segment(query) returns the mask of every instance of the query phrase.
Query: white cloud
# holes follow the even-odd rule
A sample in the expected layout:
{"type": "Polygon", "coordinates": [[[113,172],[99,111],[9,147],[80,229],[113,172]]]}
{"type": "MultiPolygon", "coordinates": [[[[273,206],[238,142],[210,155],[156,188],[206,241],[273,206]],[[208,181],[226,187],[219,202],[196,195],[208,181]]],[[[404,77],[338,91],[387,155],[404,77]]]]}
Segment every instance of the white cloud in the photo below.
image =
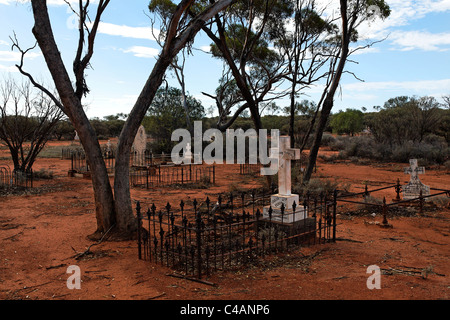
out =
{"type": "Polygon", "coordinates": [[[11,72],[9,73],[19,72],[17,68],[18,67],[12,66],[8,66],[0,65],[0,71],[11,72]]]}
{"type": "MultiPolygon", "coordinates": [[[[415,21],[425,18],[428,14],[446,12],[450,11],[450,0],[387,0],[388,5],[390,6],[391,12],[390,16],[386,20],[377,19],[374,21],[368,21],[363,23],[359,26],[358,31],[361,40],[380,40],[388,37],[388,40],[392,40],[394,45],[399,46],[401,50],[410,50],[414,49],[431,50],[440,50],[440,46],[448,44],[450,33],[432,33],[425,31],[401,31],[402,27],[409,26],[415,21]],[[415,42],[413,37],[417,37],[415,42]]],[[[321,7],[325,7],[327,15],[339,17],[339,8],[338,1],[324,0],[317,0],[321,7]]]]}
{"type": "Polygon", "coordinates": [[[0,4],[7,5],[11,5],[11,4],[19,2],[20,3],[25,3],[29,1],[30,0],[0,0],[0,4]]]}
{"type": "Polygon", "coordinates": [[[210,45],[204,45],[206,46],[201,46],[199,49],[205,52],[210,53],[211,51],[211,49],[210,45]]]}
{"type": "MultiPolygon", "coordinates": [[[[30,0],[0,0],[0,4],[7,5],[9,5],[18,3],[23,4],[30,2],[30,0]]],[[[47,0],[47,4],[50,6],[60,6],[67,5],[67,3],[63,0],[47,0]]],[[[78,0],[68,0],[68,1],[71,5],[76,4],[78,4],[78,0]]],[[[91,4],[97,4],[98,2],[98,0],[94,0],[96,1],[91,1],[91,4]]]]}
{"type": "Polygon", "coordinates": [[[151,27],[132,27],[124,25],[118,25],[110,23],[101,22],[99,26],[98,32],[101,33],[114,36],[118,36],[130,38],[142,39],[151,40],[155,40],[155,36],[157,37],[159,34],[159,30],[153,28],[153,33],[151,27]]]}
{"type": "MultiPolygon", "coordinates": [[[[10,51],[0,51],[0,61],[16,62],[20,62],[21,56],[22,55],[18,52],[10,51]]],[[[42,55],[40,53],[28,52],[25,57],[28,59],[33,59],[42,55]]]]}
{"type": "Polygon", "coordinates": [[[134,46],[128,49],[124,50],[122,50],[126,53],[132,53],[135,55],[134,56],[142,58],[152,58],[156,57],[159,53],[159,50],[154,48],[141,46],[134,46]]]}
{"type": "Polygon", "coordinates": [[[394,91],[401,90],[409,92],[417,92],[421,94],[421,95],[433,92],[441,92],[441,95],[450,90],[450,79],[444,79],[440,80],[433,80],[411,81],[405,81],[367,82],[360,82],[342,85],[344,91],[348,93],[349,92],[370,92],[379,90],[384,91],[394,91]]]}
{"type": "Polygon", "coordinates": [[[400,47],[402,51],[406,51],[416,49],[427,51],[437,51],[446,50],[449,48],[442,48],[442,46],[446,46],[450,45],[450,32],[436,33],[432,33],[425,31],[396,31],[391,34],[389,38],[392,42],[394,44],[400,47]]]}

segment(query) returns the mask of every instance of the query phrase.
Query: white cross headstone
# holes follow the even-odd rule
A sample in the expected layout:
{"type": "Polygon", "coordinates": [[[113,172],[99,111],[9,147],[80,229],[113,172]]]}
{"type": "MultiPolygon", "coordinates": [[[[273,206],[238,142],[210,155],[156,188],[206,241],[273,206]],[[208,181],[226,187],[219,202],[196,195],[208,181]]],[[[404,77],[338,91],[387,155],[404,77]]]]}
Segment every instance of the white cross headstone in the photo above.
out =
{"type": "MultiPolygon", "coordinates": [[[[271,195],[271,202],[270,206],[274,214],[272,219],[276,221],[281,221],[286,223],[290,223],[307,218],[306,208],[300,205],[299,200],[299,195],[291,193],[292,184],[291,183],[291,160],[300,160],[300,149],[295,149],[290,147],[290,136],[280,136],[279,141],[278,148],[271,148],[270,152],[272,158],[274,157],[278,159],[278,194],[271,195]],[[293,204],[296,203],[295,215],[293,212],[293,204]],[[281,208],[284,207],[284,214],[281,216],[281,208]]],[[[267,219],[269,207],[264,207],[263,216],[267,219]]]]}
{"type": "Polygon", "coordinates": [[[430,188],[422,183],[419,178],[419,174],[425,174],[425,167],[419,167],[418,164],[417,159],[410,159],[410,167],[404,168],[404,173],[410,175],[410,180],[408,184],[403,187],[403,199],[405,200],[410,199],[414,199],[420,197],[420,191],[422,191],[422,196],[426,196],[430,194],[430,188]]]}
{"type": "Polygon", "coordinates": [[[410,167],[405,168],[404,170],[405,174],[410,174],[410,182],[415,183],[420,182],[419,175],[419,174],[423,174],[425,173],[425,169],[424,167],[420,167],[419,168],[417,159],[411,159],[410,162],[410,167]]]}
{"type": "Polygon", "coordinates": [[[278,168],[279,166],[278,175],[278,186],[280,195],[291,196],[291,160],[300,160],[300,149],[295,149],[290,147],[290,136],[281,136],[279,142],[279,148],[272,148],[271,151],[272,155],[278,156],[278,168]]]}

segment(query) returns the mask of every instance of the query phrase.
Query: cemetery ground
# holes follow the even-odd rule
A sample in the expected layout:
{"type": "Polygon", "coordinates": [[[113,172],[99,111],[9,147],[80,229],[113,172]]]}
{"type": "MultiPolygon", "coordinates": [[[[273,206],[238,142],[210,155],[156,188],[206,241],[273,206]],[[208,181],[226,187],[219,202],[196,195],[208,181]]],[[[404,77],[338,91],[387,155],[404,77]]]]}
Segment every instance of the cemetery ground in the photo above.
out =
{"type": "MultiPolygon", "coordinates": [[[[426,209],[422,215],[411,209],[411,215],[390,213],[387,218],[393,228],[380,228],[381,215],[361,214],[359,208],[339,203],[337,219],[337,242],[298,247],[286,253],[274,254],[237,270],[214,273],[198,282],[172,276],[174,271],[161,265],[138,259],[136,241],[104,241],[97,244],[86,239],[96,228],[91,180],[67,177],[70,160],[61,160],[54,154],[52,158],[39,157],[34,170],[53,171],[53,179],[34,181],[34,189],[25,192],[0,196],[0,299],[63,300],[129,300],[223,300],[372,299],[421,299],[430,300],[449,299],[450,294],[450,222],[449,197],[443,196],[433,208],[426,209]],[[72,264],[81,268],[81,290],[69,290],[65,284],[69,276],[66,271],[72,264]],[[367,286],[367,268],[374,264],[381,268],[381,289],[369,290],[367,286]]],[[[319,160],[315,178],[339,182],[351,191],[362,192],[366,183],[372,189],[396,183],[398,178],[404,186],[410,177],[402,172],[407,163],[373,163],[355,164],[348,161],[325,162],[319,160]]],[[[264,181],[250,176],[239,176],[239,165],[218,165],[216,171],[216,184],[205,189],[163,187],[153,190],[132,188],[132,198],[146,208],[154,202],[159,206],[188,199],[204,200],[206,196],[236,190],[259,187],[264,181]]],[[[443,167],[428,168],[420,178],[424,184],[437,188],[448,188],[450,184],[450,171],[443,167]]],[[[390,189],[373,195],[379,198],[386,197],[389,203],[396,194],[390,189]]],[[[0,166],[9,164],[7,150],[1,149],[0,154],[0,166]]],[[[50,142],[49,150],[65,143],[50,142]]]]}

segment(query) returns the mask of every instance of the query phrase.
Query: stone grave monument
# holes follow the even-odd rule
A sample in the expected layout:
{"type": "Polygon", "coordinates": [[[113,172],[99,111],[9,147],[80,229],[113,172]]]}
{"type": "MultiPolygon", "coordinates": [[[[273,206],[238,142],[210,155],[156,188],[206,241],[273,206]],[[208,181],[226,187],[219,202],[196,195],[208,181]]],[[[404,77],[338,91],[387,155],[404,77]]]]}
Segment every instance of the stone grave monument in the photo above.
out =
{"type": "Polygon", "coordinates": [[[406,200],[418,198],[420,197],[420,193],[422,190],[422,196],[426,196],[430,195],[430,187],[422,183],[419,178],[419,174],[425,174],[425,167],[419,167],[417,159],[410,159],[410,167],[404,168],[404,173],[410,175],[410,180],[408,184],[403,187],[403,199],[406,200]]]}
{"type": "Polygon", "coordinates": [[[271,153],[272,157],[278,157],[278,193],[271,196],[270,205],[263,208],[263,222],[266,223],[268,222],[276,224],[288,230],[288,234],[301,233],[310,230],[315,229],[315,218],[308,218],[308,210],[299,202],[299,195],[291,193],[291,160],[300,160],[300,150],[290,148],[290,136],[281,136],[279,142],[279,148],[271,148],[271,153]],[[273,209],[270,217],[269,213],[269,209],[273,209]],[[284,206],[283,215],[282,212],[282,206],[284,206]],[[295,202],[295,213],[293,208],[295,202]]]}
{"type": "Polygon", "coordinates": [[[107,159],[108,157],[108,159],[113,157],[112,144],[110,140],[108,140],[106,144],[105,155],[107,159]]]}
{"type": "Polygon", "coordinates": [[[186,149],[184,153],[183,163],[186,164],[191,164],[192,160],[192,154],[191,147],[190,143],[187,143],[186,149]]]}
{"type": "Polygon", "coordinates": [[[75,136],[73,141],[72,142],[73,145],[79,145],[80,143],[80,139],[77,131],[75,129],[75,136]]]}
{"type": "Polygon", "coordinates": [[[141,166],[145,165],[145,153],[147,141],[147,136],[145,130],[145,128],[141,125],[139,128],[134,141],[132,148],[133,148],[134,156],[134,162],[133,164],[137,166],[141,166]]]}

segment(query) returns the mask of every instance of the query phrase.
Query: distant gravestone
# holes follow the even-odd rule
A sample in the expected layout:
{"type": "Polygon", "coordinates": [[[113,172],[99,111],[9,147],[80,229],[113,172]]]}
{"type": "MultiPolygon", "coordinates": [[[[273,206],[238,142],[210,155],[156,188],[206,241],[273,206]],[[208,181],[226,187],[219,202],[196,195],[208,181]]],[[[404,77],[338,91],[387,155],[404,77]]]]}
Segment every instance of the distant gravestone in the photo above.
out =
{"type": "Polygon", "coordinates": [[[133,146],[133,150],[135,154],[135,159],[134,164],[139,166],[144,164],[145,160],[144,161],[144,156],[146,148],[147,142],[147,136],[145,130],[145,128],[141,125],[139,128],[134,141],[133,146]]]}
{"type": "Polygon", "coordinates": [[[112,145],[110,140],[108,140],[106,146],[106,150],[105,150],[107,158],[110,158],[112,155],[112,145]]]}
{"type": "Polygon", "coordinates": [[[73,145],[79,145],[80,143],[80,139],[78,134],[76,130],[75,131],[75,136],[73,141],[72,142],[73,145]]]}
{"type": "Polygon", "coordinates": [[[190,164],[192,160],[192,154],[191,147],[190,143],[187,143],[186,150],[185,150],[183,163],[188,164],[190,164]]]}
{"type": "Polygon", "coordinates": [[[412,159],[408,162],[410,162],[410,167],[404,169],[404,173],[410,175],[410,180],[408,184],[403,187],[403,199],[406,200],[412,199],[419,198],[422,190],[422,196],[426,196],[430,195],[430,187],[425,185],[421,182],[419,178],[419,174],[425,174],[425,167],[419,167],[418,164],[417,159],[412,159]]]}

